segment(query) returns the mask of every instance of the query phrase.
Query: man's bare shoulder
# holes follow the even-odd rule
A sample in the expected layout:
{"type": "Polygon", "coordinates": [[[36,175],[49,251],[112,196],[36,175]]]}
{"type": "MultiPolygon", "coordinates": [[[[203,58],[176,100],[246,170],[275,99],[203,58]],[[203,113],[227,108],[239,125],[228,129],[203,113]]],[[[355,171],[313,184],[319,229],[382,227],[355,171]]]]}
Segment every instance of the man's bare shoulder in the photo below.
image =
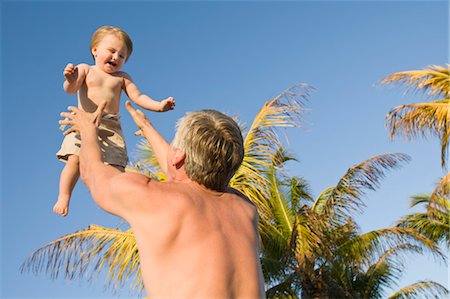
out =
{"type": "Polygon", "coordinates": [[[248,203],[250,205],[254,207],[255,207],[254,203],[248,199],[248,197],[243,194],[243,193],[238,190],[231,187],[227,187],[225,190],[227,193],[235,195],[239,197],[244,201],[248,203]]]}
{"type": "Polygon", "coordinates": [[[114,201],[122,207],[120,216],[126,219],[126,220],[139,214],[151,212],[153,214],[159,211],[164,206],[160,204],[164,198],[164,190],[162,186],[162,183],[152,179],[142,174],[130,172],[126,172],[117,175],[111,179],[109,186],[112,196],[113,201],[114,201]]]}
{"type": "Polygon", "coordinates": [[[257,221],[258,217],[257,209],[254,203],[246,196],[241,192],[238,190],[231,187],[226,187],[225,192],[229,194],[238,198],[241,202],[243,207],[247,210],[251,217],[256,219],[255,220],[257,221]]]}
{"type": "Polygon", "coordinates": [[[111,182],[111,187],[117,189],[116,191],[126,192],[130,193],[131,192],[136,192],[140,190],[142,192],[151,191],[155,188],[149,188],[151,184],[155,186],[157,181],[153,180],[150,178],[142,174],[134,172],[125,172],[115,176],[111,182]]]}

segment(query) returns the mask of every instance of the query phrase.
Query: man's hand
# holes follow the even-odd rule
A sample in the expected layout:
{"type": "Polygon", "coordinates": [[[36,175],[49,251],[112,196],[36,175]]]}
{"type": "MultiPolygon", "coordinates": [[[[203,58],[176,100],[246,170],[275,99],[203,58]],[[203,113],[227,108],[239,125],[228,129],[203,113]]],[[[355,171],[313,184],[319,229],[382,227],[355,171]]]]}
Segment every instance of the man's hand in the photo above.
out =
{"type": "Polygon", "coordinates": [[[150,122],[142,111],[134,109],[131,104],[130,101],[126,101],[126,108],[132,117],[134,121],[139,129],[139,130],[134,133],[135,137],[136,136],[142,135],[142,131],[145,126],[151,126],[150,122]]]}
{"type": "Polygon", "coordinates": [[[173,97],[168,97],[168,98],[160,102],[160,110],[161,112],[165,112],[171,110],[173,110],[175,106],[175,99],[174,101],[173,97]]]}
{"type": "Polygon", "coordinates": [[[66,79],[68,83],[71,83],[77,80],[78,76],[78,67],[73,65],[74,64],[68,63],[63,72],[64,78],[66,79]]]}
{"type": "Polygon", "coordinates": [[[72,106],[68,107],[68,111],[69,110],[73,112],[62,112],[61,116],[65,117],[65,119],[59,121],[60,124],[64,125],[68,125],[71,127],[63,133],[67,135],[72,132],[81,132],[89,129],[93,127],[93,128],[98,127],[102,116],[102,112],[106,105],[106,101],[102,101],[98,106],[94,113],[89,113],[72,106]]]}

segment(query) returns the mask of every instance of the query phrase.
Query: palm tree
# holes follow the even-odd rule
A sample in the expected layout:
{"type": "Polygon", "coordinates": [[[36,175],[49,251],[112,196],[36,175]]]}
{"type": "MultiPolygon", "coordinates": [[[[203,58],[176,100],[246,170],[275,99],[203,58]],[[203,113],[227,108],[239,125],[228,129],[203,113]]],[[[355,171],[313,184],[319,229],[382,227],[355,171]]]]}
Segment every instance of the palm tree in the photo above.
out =
{"type": "Polygon", "coordinates": [[[407,71],[395,73],[383,79],[381,84],[390,84],[394,83],[406,85],[408,91],[424,92],[428,96],[438,98],[431,101],[419,103],[402,105],[394,108],[388,114],[386,118],[387,125],[390,129],[390,135],[391,139],[397,135],[403,135],[409,139],[418,136],[437,136],[441,143],[441,165],[445,169],[448,155],[448,147],[450,132],[450,64],[446,66],[440,66],[432,65],[422,70],[407,71]]]}
{"type": "MultiPolygon", "coordinates": [[[[363,196],[367,190],[375,190],[385,171],[399,166],[408,160],[407,156],[400,154],[384,154],[367,160],[350,168],[337,185],[326,189],[313,202],[307,191],[305,181],[297,178],[272,179],[272,197],[267,200],[272,202],[271,216],[261,231],[263,250],[262,258],[264,274],[268,285],[267,294],[269,298],[297,298],[300,293],[302,298],[382,298],[387,288],[395,285],[402,273],[403,265],[400,258],[407,253],[421,253],[425,250],[445,260],[436,243],[410,228],[392,227],[361,234],[352,216],[354,212],[359,211],[364,207],[363,196]]],[[[442,295],[449,293],[443,286],[434,282],[419,282],[396,292],[391,298],[401,298],[406,294],[417,294],[424,297],[430,294],[442,295]]],[[[272,178],[277,175],[274,169],[268,175],[272,178]]]]}
{"type": "MultiPolygon", "coordinates": [[[[44,271],[53,278],[57,278],[62,272],[67,279],[84,278],[91,280],[97,277],[102,269],[108,268],[106,285],[118,288],[132,280],[131,289],[142,291],[143,287],[139,270],[139,254],[137,250],[136,242],[132,230],[111,229],[92,224],[90,227],[62,237],[45,245],[34,252],[23,264],[21,268],[22,272],[31,271],[37,274],[44,271]]],[[[299,126],[305,101],[313,90],[311,86],[304,84],[298,84],[289,88],[273,99],[266,102],[255,118],[247,133],[244,141],[245,151],[244,161],[229,184],[249,197],[257,205],[263,223],[270,212],[270,208],[263,199],[270,196],[270,182],[264,172],[274,159],[279,156],[279,149],[283,147],[275,128],[299,126]]],[[[137,171],[145,174],[150,177],[163,181],[165,177],[161,171],[150,147],[145,141],[139,145],[140,151],[140,161],[129,167],[128,171],[137,171]]]]}

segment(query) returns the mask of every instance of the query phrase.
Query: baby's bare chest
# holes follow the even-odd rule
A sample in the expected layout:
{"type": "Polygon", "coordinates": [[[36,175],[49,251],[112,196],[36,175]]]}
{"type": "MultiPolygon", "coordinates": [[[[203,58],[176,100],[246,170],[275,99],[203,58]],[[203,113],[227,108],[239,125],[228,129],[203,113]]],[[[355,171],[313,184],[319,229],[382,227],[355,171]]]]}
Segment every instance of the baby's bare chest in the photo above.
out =
{"type": "Polygon", "coordinates": [[[89,89],[105,91],[113,91],[117,92],[118,90],[122,89],[123,83],[123,78],[120,76],[115,76],[107,74],[103,74],[96,72],[89,72],[89,74],[87,75],[85,80],[87,88],[89,89]]]}

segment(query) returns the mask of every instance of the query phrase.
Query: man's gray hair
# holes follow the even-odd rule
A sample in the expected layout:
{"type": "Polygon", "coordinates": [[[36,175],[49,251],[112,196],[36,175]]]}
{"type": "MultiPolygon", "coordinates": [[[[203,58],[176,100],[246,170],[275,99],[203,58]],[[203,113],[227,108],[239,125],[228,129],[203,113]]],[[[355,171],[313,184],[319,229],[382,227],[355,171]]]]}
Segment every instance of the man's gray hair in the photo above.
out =
{"type": "Polygon", "coordinates": [[[177,131],[172,146],[184,151],[186,155],[185,162],[185,170],[188,177],[210,189],[218,191],[222,191],[228,185],[229,181],[237,170],[242,162],[244,154],[243,140],[241,131],[237,123],[230,117],[216,110],[200,110],[202,111],[189,112],[177,122],[177,131]]]}

